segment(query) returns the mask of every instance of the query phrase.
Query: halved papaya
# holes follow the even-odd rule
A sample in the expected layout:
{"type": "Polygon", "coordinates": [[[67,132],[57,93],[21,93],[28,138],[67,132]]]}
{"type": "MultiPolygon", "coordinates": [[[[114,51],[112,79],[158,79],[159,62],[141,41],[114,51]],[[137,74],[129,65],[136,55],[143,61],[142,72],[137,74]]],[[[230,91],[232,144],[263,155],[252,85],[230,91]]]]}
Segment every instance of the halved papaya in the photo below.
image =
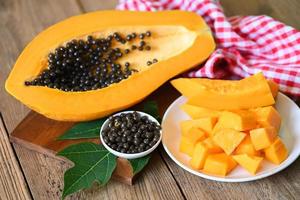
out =
{"type": "MultiPolygon", "coordinates": [[[[215,47],[214,41],[210,30],[202,18],[194,13],[181,11],[144,12],[124,11],[99,11],[69,18],[45,30],[30,42],[19,57],[5,84],[6,90],[17,99],[32,109],[52,119],[68,121],[82,121],[95,119],[129,107],[139,102],[165,82],[172,77],[195,66],[203,61],[211,54],[215,47]],[[115,32],[119,32],[125,35],[131,34],[132,32],[141,33],[145,33],[151,31],[152,37],[147,39],[151,45],[151,51],[136,51],[120,58],[120,65],[124,65],[129,60],[133,69],[138,72],[132,74],[126,79],[103,88],[93,90],[81,91],[69,91],[67,92],[43,86],[25,86],[26,81],[31,80],[39,75],[45,68],[49,67],[47,60],[47,55],[59,46],[63,46],[69,41],[76,39],[86,39],[88,35],[92,35],[96,37],[107,37],[115,32]],[[148,61],[154,59],[156,62],[151,65],[147,65],[148,61]]],[[[126,49],[132,47],[125,44],[126,49]]]]}

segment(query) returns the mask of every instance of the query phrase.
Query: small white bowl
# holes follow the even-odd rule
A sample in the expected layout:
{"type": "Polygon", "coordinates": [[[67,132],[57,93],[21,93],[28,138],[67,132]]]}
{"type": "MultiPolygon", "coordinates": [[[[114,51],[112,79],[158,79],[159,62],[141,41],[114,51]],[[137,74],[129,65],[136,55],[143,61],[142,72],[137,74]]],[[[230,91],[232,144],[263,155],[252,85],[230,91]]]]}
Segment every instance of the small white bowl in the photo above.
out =
{"type": "MultiPolygon", "coordinates": [[[[133,154],[123,153],[119,152],[109,147],[104,141],[102,135],[102,131],[108,126],[109,118],[103,123],[103,124],[100,130],[100,138],[101,142],[106,149],[110,152],[116,156],[127,159],[134,159],[138,158],[143,157],[149,154],[153,151],[154,151],[157,146],[158,146],[162,139],[162,130],[160,130],[160,137],[156,144],[149,149],[145,151],[138,153],[131,153],[133,154]]],[[[136,112],[140,114],[141,118],[143,116],[147,116],[149,120],[158,124],[159,125],[160,125],[158,121],[155,118],[148,114],[143,112],[137,111],[136,112]]],[[[126,114],[127,113],[132,113],[135,111],[124,111],[115,114],[112,116],[118,116],[122,114],[122,113],[126,114]]]]}

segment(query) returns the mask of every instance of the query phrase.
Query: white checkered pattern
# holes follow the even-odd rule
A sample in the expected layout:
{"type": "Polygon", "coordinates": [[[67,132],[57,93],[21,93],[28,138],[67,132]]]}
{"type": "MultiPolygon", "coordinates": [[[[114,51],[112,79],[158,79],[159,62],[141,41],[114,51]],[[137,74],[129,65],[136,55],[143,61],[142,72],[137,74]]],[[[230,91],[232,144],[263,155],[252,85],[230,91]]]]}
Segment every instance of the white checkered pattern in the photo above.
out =
{"type": "Polygon", "coordinates": [[[195,12],[203,17],[212,30],[218,47],[205,63],[196,70],[185,74],[190,77],[198,77],[221,78],[230,74],[234,74],[242,77],[246,77],[256,73],[262,71],[267,78],[273,80],[279,84],[281,91],[294,95],[300,96],[300,32],[293,28],[264,15],[260,16],[238,16],[227,18],[224,14],[221,7],[217,1],[211,0],[121,0],[116,9],[127,10],[151,11],[177,9],[195,12]],[[220,61],[226,59],[226,63],[220,61]]]}

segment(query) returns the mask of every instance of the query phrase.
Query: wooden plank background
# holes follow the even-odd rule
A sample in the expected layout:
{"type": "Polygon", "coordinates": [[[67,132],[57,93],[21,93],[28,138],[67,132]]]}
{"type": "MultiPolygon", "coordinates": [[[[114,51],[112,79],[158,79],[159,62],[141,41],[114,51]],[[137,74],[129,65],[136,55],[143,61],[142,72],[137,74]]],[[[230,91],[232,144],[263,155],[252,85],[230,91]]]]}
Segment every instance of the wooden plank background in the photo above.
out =
{"type": "Polygon", "coordinates": [[[29,199],[30,195],[25,181],[17,160],[12,149],[8,139],[8,134],[2,120],[2,118],[0,115],[0,159],[1,157],[0,164],[0,193],[1,199],[29,199]]]}
{"type": "MultiPolygon", "coordinates": [[[[67,17],[86,12],[103,9],[113,9],[118,1],[114,0],[110,1],[86,0],[0,0],[0,108],[4,124],[0,122],[0,199],[59,199],[63,184],[63,172],[68,168],[69,164],[26,149],[18,145],[11,146],[7,138],[7,131],[9,134],[30,110],[18,102],[4,91],[4,82],[17,57],[28,42],[39,32],[45,28],[67,17]]],[[[262,180],[249,183],[221,183],[209,181],[192,175],[179,168],[160,148],[142,174],[133,186],[125,185],[112,180],[107,186],[100,188],[96,186],[91,189],[83,191],[72,196],[67,199],[224,199],[300,199],[300,159],[285,170],[271,177],[262,180]]],[[[295,27],[300,28],[299,12],[300,8],[300,0],[260,0],[242,1],[220,0],[227,15],[253,15],[266,14],[295,27]]],[[[165,86],[159,90],[164,90],[170,86],[165,86]]]]}

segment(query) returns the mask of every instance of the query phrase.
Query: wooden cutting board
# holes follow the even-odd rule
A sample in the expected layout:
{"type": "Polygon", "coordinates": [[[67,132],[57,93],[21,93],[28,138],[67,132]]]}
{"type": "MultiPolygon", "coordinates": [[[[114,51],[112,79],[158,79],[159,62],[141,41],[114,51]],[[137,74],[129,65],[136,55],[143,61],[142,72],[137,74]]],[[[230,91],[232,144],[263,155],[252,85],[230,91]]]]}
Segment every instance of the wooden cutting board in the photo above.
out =
{"type": "MultiPolygon", "coordinates": [[[[100,139],[90,139],[70,140],[58,141],[57,138],[61,135],[67,130],[71,128],[75,123],[73,122],[65,122],[53,120],[47,118],[33,111],[31,111],[20,123],[11,134],[10,137],[11,142],[21,145],[27,148],[49,156],[53,157],[57,159],[67,160],[62,157],[55,156],[57,152],[72,144],[89,141],[91,142],[100,143],[100,139]]],[[[150,100],[154,100],[158,103],[159,107],[159,111],[161,116],[173,100],[180,95],[169,85],[171,84],[166,84],[160,88],[146,99],[144,101],[150,100]]],[[[134,178],[132,169],[130,164],[128,160],[120,158],[118,158],[117,163],[116,169],[113,174],[113,178],[121,182],[128,184],[132,184],[134,178]]],[[[134,107],[140,107],[142,103],[141,104],[134,107]]]]}

